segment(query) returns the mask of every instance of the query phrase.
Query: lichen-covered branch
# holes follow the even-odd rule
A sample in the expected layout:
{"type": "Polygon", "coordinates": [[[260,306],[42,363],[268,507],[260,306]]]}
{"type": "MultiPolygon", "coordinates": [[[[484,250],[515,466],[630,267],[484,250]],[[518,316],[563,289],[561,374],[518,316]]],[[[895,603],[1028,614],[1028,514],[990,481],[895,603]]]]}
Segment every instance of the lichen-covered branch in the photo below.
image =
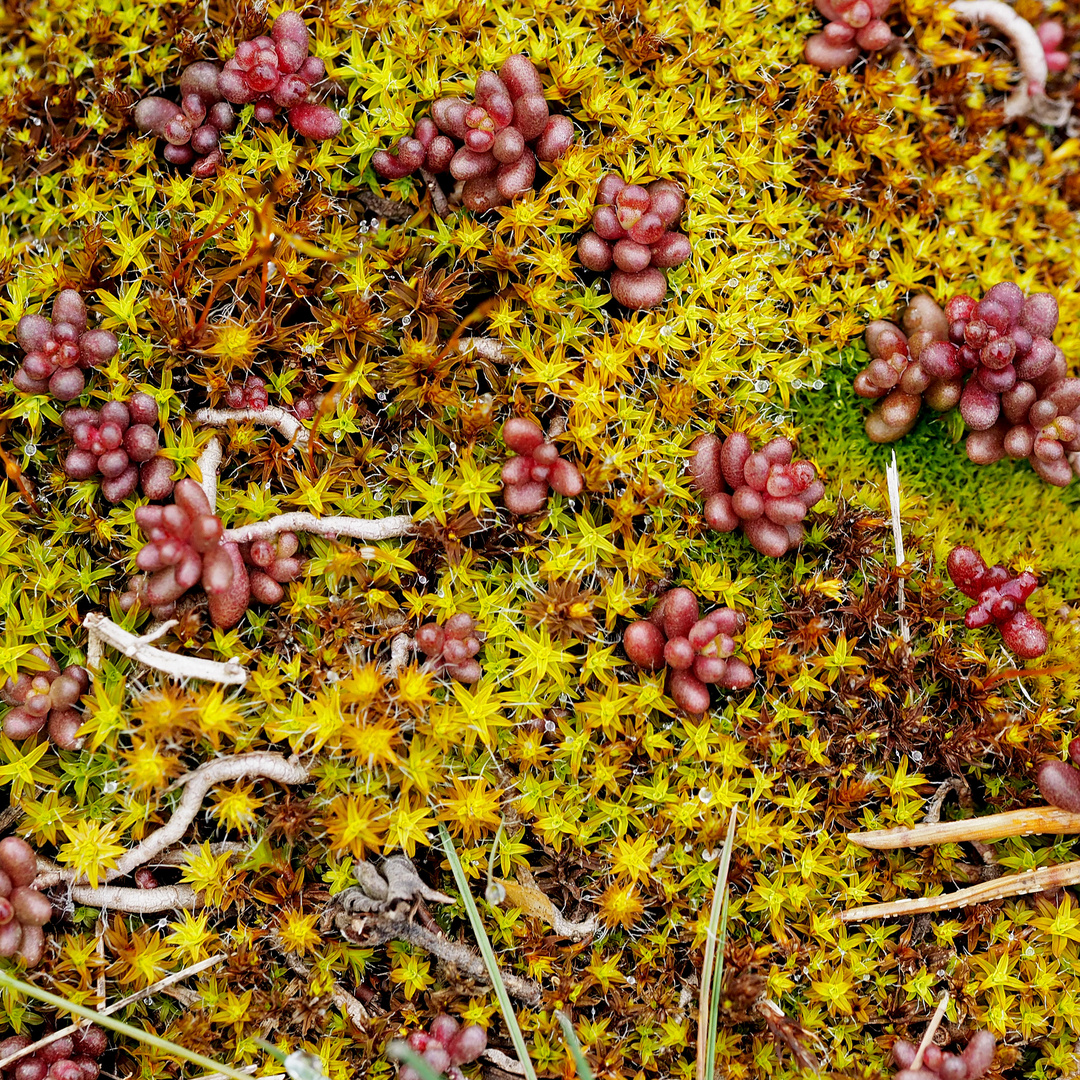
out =
{"type": "Polygon", "coordinates": [[[331,539],[342,537],[368,541],[376,541],[406,536],[416,529],[411,516],[401,515],[378,519],[365,519],[343,516],[320,518],[307,512],[294,512],[280,515],[264,521],[226,530],[221,540],[240,544],[270,539],[284,532],[303,532],[331,539]]]}
{"type": "Polygon", "coordinates": [[[1049,72],[1045,50],[1035,28],[1013,8],[1002,0],[953,0],[949,8],[968,22],[981,23],[994,28],[1007,37],[1013,45],[1022,80],[1006,102],[1004,111],[1007,120],[1025,116],[1044,124],[1060,127],[1067,122],[1072,110],[1071,101],[1050,99],[1046,93],[1046,84],[1049,72]]]}
{"type": "Polygon", "coordinates": [[[252,422],[264,425],[277,431],[291,443],[302,448],[308,445],[309,433],[299,420],[287,411],[277,406],[267,406],[261,409],[203,409],[196,412],[194,416],[195,422],[206,426],[223,427],[231,423],[252,422]]]}
{"type": "MultiPolygon", "coordinates": [[[[177,679],[196,679],[230,685],[244,686],[248,678],[248,671],[235,659],[219,662],[166,651],[149,644],[175,625],[175,619],[159,625],[152,634],[140,637],[124,629],[101,613],[91,612],[84,617],[83,624],[91,636],[91,642],[104,642],[128,657],[177,679]]],[[[98,649],[89,647],[88,654],[97,655],[98,649]]]]}
{"type": "Polygon", "coordinates": [[[202,479],[201,485],[209,504],[211,513],[215,512],[218,480],[218,475],[222,460],[222,449],[220,441],[215,434],[209,441],[197,461],[202,479]]]}
{"type": "Polygon", "coordinates": [[[959,821],[943,822],[848,834],[849,841],[863,847],[879,850],[888,850],[925,845],[979,841],[1037,834],[1069,834],[1080,833],[1080,814],[1045,806],[1040,806],[959,821]]]}
{"type": "MultiPolygon", "coordinates": [[[[182,838],[199,813],[207,793],[216,784],[250,778],[266,778],[284,785],[305,784],[310,778],[309,771],[296,761],[271,752],[252,752],[214,760],[204,764],[176,783],[183,785],[183,793],[169,821],[128,851],[103,875],[106,883],[127,875],[155,858],[182,838]]],[[[76,890],[81,888],[73,871],[60,869],[46,860],[39,860],[38,887],[48,887],[61,882],[72,884],[76,890]]],[[[160,894],[163,901],[168,887],[150,890],[118,889],[109,895],[118,901],[139,902],[126,894],[160,894]]],[[[149,908],[125,908],[121,910],[165,910],[174,906],[191,906],[186,903],[149,908]]],[[[102,897],[106,895],[103,890],[86,888],[81,895],[102,897]]],[[[73,898],[82,903],[98,905],[91,899],[81,900],[73,890],[73,898]]],[[[186,901],[187,895],[177,890],[175,898],[186,901]]],[[[119,909],[119,902],[106,905],[119,909]]]]}
{"type": "Polygon", "coordinates": [[[866,921],[871,919],[909,916],[964,907],[1008,897],[1028,894],[1080,883],[1080,860],[1003,877],[973,886],[933,896],[858,907],[841,913],[841,920],[846,923],[866,921]]]}

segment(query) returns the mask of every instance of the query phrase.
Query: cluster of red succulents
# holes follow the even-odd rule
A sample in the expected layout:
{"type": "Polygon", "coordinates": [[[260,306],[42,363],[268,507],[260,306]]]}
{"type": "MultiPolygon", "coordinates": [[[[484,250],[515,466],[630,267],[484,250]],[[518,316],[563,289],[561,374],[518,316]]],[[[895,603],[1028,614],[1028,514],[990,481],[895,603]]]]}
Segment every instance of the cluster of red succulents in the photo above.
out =
{"type": "Polygon", "coordinates": [[[243,383],[237,381],[230,384],[226,391],[225,402],[229,408],[240,410],[250,410],[261,411],[269,405],[269,398],[265,381],[261,377],[252,375],[247,377],[243,383]]]}
{"type": "Polygon", "coordinates": [[[54,300],[51,319],[39,314],[27,314],[21,318],[16,328],[18,342],[26,354],[13,380],[16,389],[32,393],[50,393],[60,401],[69,401],[79,396],[85,387],[85,371],[106,362],[118,352],[118,339],[111,332],[99,329],[87,330],[87,314],[85,304],[77,291],[64,288],[54,300]]]}
{"type": "Polygon", "coordinates": [[[1048,646],[1048,634],[1043,624],[1026,610],[1025,603],[1038,586],[1038,579],[1029,571],[1014,575],[1000,563],[990,568],[975,550],[966,546],[957,546],[950,554],[947,561],[947,573],[958,589],[977,603],[965,614],[965,625],[972,629],[992,625],[999,629],[1006,647],[1021,659],[1033,659],[1044,654],[1048,646]]]}
{"type": "Polygon", "coordinates": [[[283,532],[272,538],[239,545],[240,553],[247,570],[251,595],[258,602],[270,605],[279,604],[284,598],[283,585],[296,579],[302,573],[302,562],[296,555],[299,545],[297,533],[283,532]]]}
{"type": "Polygon", "coordinates": [[[657,180],[644,187],[629,183],[615,174],[606,174],[599,182],[591,230],[580,236],[577,251],[579,260],[586,269],[601,272],[611,270],[610,287],[613,298],[623,306],[635,310],[653,309],[663,301],[667,288],[667,280],[662,270],[683,264],[692,254],[689,238],[672,228],[684,209],[684,192],[674,181],[657,180]]]}
{"type": "MultiPolygon", "coordinates": [[[[4,1080],[98,1080],[101,1070],[98,1059],[105,1053],[108,1043],[104,1029],[94,1026],[84,1028],[80,1027],[69,1036],[63,1036],[12,1063],[4,1072],[4,1080]]],[[[0,1057],[5,1058],[31,1045],[34,1040],[28,1035],[11,1036],[0,1043],[0,1057]]]]}
{"type": "Polygon", "coordinates": [[[1073,474],[1067,455],[1080,450],[1080,380],[1067,378],[1065,354],[1050,340],[1058,322],[1058,305],[1052,294],[1040,293],[1026,297],[1015,283],[1003,282],[991,288],[980,302],[968,296],[951,297],[945,309],[949,322],[949,343],[935,346],[934,370],[971,371],[959,402],[960,413],[971,432],[966,443],[968,457],[977,464],[988,464],[1006,457],[1027,458],[1038,475],[1052,485],[1067,486],[1073,474]]]}
{"type": "Polygon", "coordinates": [[[482,667],[475,658],[481,646],[481,641],[476,631],[474,620],[465,613],[452,615],[442,626],[432,621],[418,627],[415,637],[416,645],[428,658],[426,666],[436,673],[444,672],[456,681],[472,684],[482,677],[482,667]]]}
{"type": "Polygon", "coordinates": [[[419,120],[412,135],[400,138],[395,154],[380,150],[373,155],[372,164],[377,173],[388,179],[400,179],[421,168],[432,176],[448,172],[455,180],[463,181],[462,203],[476,213],[509,203],[533,186],[538,162],[550,163],[566,152],[574,138],[573,124],[567,116],[550,113],[539,72],[527,55],[517,53],[505,60],[498,74],[487,71],[478,74],[473,101],[458,97],[439,98],[432,104],[431,117],[419,120]]]}
{"type": "Polygon", "coordinates": [[[220,85],[221,69],[211,62],[199,61],[188,66],[181,75],[179,86],[181,97],[180,106],[161,96],[150,96],[137,103],[133,113],[134,122],[141,131],[163,138],[167,144],[163,153],[166,160],[177,165],[191,165],[193,174],[200,178],[212,177],[222,160],[219,138],[234,128],[236,118],[230,102],[224,100],[220,85]]]}
{"type": "Polygon", "coordinates": [[[1054,20],[1046,20],[1037,29],[1037,35],[1043,47],[1048,70],[1054,72],[1063,72],[1069,67],[1069,55],[1060,49],[1064,39],[1064,28],[1061,22],[1054,20]]]}
{"type": "Polygon", "coordinates": [[[923,401],[936,411],[943,412],[956,406],[961,397],[962,381],[959,370],[951,375],[932,376],[928,370],[952,370],[937,363],[936,351],[939,344],[949,342],[949,321],[944,311],[928,295],[920,294],[912,299],[902,315],[903,329],[890,321],[876,320],[868,325],[864,335],[872,362],[855,377],[854,388],[858,396],[878,402],[865,421],[866,434],[876,443],[894,442],[915,426],[923,401]]]}
{"type": "Polygon", "coordinates": [[[753,452],[749,438],[743,432],[735,432],[724,441],[712,434],[700,435],[691,446],[693,453],[690,464],[693,485],[705,495],[704,514],[708,526],[722,532],[731,532],[740,527],[752,546],[763,555],[781,557],[800,543],[803,536],[802,522],[808,512],[824,495],[824,484],[816,478],[816,470],[809,461],[792,461],[794,445],[785,438],[772,439],[761,451],[753,452]]]}
{"type": "Polygon", "coordinates": [[[993,1062],[996,1043],[994,1036],[989,1031],[978,1031],[971,1038],[961,1055],[947,1052],[932,1044],[925,1048],[920,1066],[912,1069],[919,1050],[911,1043],[902,1039],[893,1045],[893,1056],[900,1069],[895,1075],[894,1080],[977,1080],[988,1072],[993,1062]]]}
{"type": "Polygon", "coordinates": [[[185,477],[176,483],[171,505],[137,507],[134,519],[151,539],[137,553],[136,564],[142,574],[133,578],[120,602],[125,611],[139,604],[150,609],[158,620],[174,617],[178,599],[200,582],[207,596],[210,615],[215,626],[228,629],[238,623],[252,598],[271,605],[283,599],[282,583],[295,579],[301,573],[301,561],[295,558],[299,538],[287,531],[270,540],[261,540],[242,545],[223,541],[223,523],[213,512],[202,488],[193,480],[185,477]]]}
{"type": "Polygon", "coordinates": [[[546,438],[542,429],[537,423],[523,418],[513,418],[505,422],[502,434],[507,448],[515,452],[504,464],[501,475],[504,505],[513,514],[528,514],[537,512],[545,505],[550,489],[570,498],[580,493],[583,486],[583,477],[576,466],[562,458],[556,445],[546,438]]]}
{"type": "Polygon", "coordinates": [[[235,104],[254,104],[254,118],[263,124],[272,121],[278,107],[286,109],[289,123],[300,135],[322,141],[335,137],[341,132],[341,119],[331,107],[312,103],[313,86],[325,78],[325,66],[322,60],[310,55],[310,36],[302,18],[296,11],[284,11],[276,19],[269,34],[239,44],[233,57],[225,63],[219,79],[220,90],[225,99],[235,104]]]}
{"type": "Polygon", "coordinates": [[[61,418],[64,429],[72,437],[75,444],[65,459],[64,470],[67,476],[76,480],[85,480],[100,474],[102,493],[109,502],[117,503],[132,495],[139,486],[148,498],[160,500],[168,497],[172,491],[172,462],[159,455],[157,402],[146,393],[135,393],[128,401],[115,400],[107,402],[99,409],[71,407],[65,410],[61,418]]]}
{"type": "Polygon", "coordinates": [[[664,593],[647,619],[632,623],[624,633],[623,644],[627,657],[638,667],[648,671],[668,668],[666,692],[687,713],[697,714],[705,712],[710,703],[709,685],[716,685],[732,689],[745,689],[754,683],[754,674],[745,662],[734,657],[735,637],[745,627],[745,616],[730,607],[719,608],[700,618],[698,597],[688,588],[678,587],[664,593]]]}
{"type": "Polygon", "coordinates": [[[21,838],[10,836],[0,842],[0,957],[8,958],[16,956],[23,958],[28,967],[36,967],[44,957],[45,941],[43,927],[52,918],[53,910],[51,901],[32,886],[37,874],[37,860],[34,850],[21,838]]]}
{"type": "Polygon", "coordinates": [[[822,32],[812,36],[806,43],[804,55],[807,62],[823,70],[831,71],[851,64],[864,52],[879,52],[889,47],[897,39],[882,18],[889,9],[891,0],[815,0],[818,11],[829,21],[822,32]]]}
{"type": "Polygon", "coordinates": [[[82,666],[70,665],[62,671],[57,663],[41,647],[34,647],[29,654],[48,665],[45,671],[18,671],[15,680],[8,679],[0,690],[0,698],[13,707],[4,718],[3,731],[10,740],[21,741],[45,729],[53,743],[62,749],[73,750],[80,748],[77,733],[82,723],[82,716],[74,707],[89,689],[89,675],[82,666]]]}
{"type": "MultiPolygon", "coordinates": [[[[484,1029],[476,1025],[461,1027],[457,1020],[446,1014],[441,1014],[432,1021],[428,1032],[413,1032],[408,1039],[408,1045],[423,1057],[426,1063],[436,1072],[444,1075],[449,1080],[464,1080],[459,1066],[475,1061],[486,1048],[487,1040],[484,1029]]],[[[399,1072],[399,1080],[419,1080],[419,1074],[406,1064],[399,1072]]]]}

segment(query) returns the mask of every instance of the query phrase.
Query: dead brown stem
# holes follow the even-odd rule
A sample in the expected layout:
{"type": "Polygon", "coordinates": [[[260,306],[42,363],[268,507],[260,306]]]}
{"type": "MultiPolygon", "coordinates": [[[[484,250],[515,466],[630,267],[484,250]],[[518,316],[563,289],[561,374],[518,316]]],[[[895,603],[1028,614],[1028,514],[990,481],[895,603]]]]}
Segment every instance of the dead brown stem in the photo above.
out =
{"type": "Polygon", "coordinates": [[[878,850],[888,850],[925,845],[979,841],[1037,834],[1059,835],[1080,833],[1080,815],[1048,806],[1039,806],[959,821],[943,822],[848,834],[849,841],[863,847],[878,850]]]}

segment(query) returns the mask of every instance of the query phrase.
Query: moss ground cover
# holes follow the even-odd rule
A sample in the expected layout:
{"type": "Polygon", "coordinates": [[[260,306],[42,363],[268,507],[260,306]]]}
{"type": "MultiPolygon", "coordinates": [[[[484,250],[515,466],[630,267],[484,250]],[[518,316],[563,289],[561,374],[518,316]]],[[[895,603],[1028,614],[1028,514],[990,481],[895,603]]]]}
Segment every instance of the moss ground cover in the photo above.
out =
{"type": "MultiPolygon", "coordinates": [[[[869,443],[851,380],[869,360],[860,332],[871,319],[896,317],[913,293],[981,295],[1000,280],[1056,295],[1071,373],[1080,350],[1080,142],[1066,131],[1002,118],[1014,71],[1010,53],[931,0],[901,0],[887,17],[901,48],[829,74],[804,63],[801,50],[823,21],[809,3],[474,3],[331,0],[300,9],[329,78],[319,98],[342,116],[341,134],[317,142],[241,103],[211,178],[169,164],[130,118],[139,98],[171,92],[186,64],[230,59],[239,43],[267,31],[280,8],[241,0],[200,5],[140,0],[19,0],[0,11],[0,450],[0,669],[9,678],[42,646],[60,667],[91,662],[83,616],[98,611],[140,634],[153,620],[119,603],[146,537],[134,519],[140,496],[109,504],[97,478],[68,478],[61,402],[15,388],[17,321],[72,287],[120,349],[87,375],[82,407],[145,392],[157,402],[160,451],[180,477],[202,481],[211,439],[222,443],[216,510],[227,530],[292,512],[376,519],[411,514],[416,529],[378,539],[300,534],[303,574],[222,630],[193,592],[158,648],[248,668],[245,686],[172,679],[106,646],[83,706],[82,750],[0,737],[5,823],[49,859],[55,915],[34,981],[79,1003],[113,1003],[221,952],[221,961],[119,1011],[122,1018],[231,1065],[278,1071],[254,1040],[315,1053],[329,1078],[394,1076],[385,1046],[445,1014],[488,1029],[488,1046],[513,1050],[491,988],[409,942],[357,945],[320,918],[365,862],[402,852],[451,903],[431,904],[431,916],[454,941],[474,940],[437,831],[452,835],[500,964],[542,987],[542,1004],[517,1013],[538,1076],[575,1075],[557,1012],[570,1018],[596,1077],[694,1077],[698,991],[719,851],[737,805],[716,1075],[793,1076],[811,1052],[835,1076],[880,1077],[897,1037],[917,1043],[943,989],[952,995],[941,1038],[992,1030],[1003,1076],[1070,1076],[1080,1001],[1080,920],[1071,894],[1010,899],[925,918],[842,924],[841,910],[1070,860],[1076,844],[1054,836],[875,853],[849,843],[847,832],[919,822],[942,782],[957,780],[942,819],[1032,805],[1034,765],[1068,746],[1080,691],[1080,485],[1048,487],[1022,461],[979,468],[965,458],[959,416],[928,414],[894,447],[869,443]],[[577,138],[511,205],[441,216],[421,175],[381,181],[370,158],[412,132],[437,96],[471,96],[477,74],[520,52],[537,64],[551,109],[572,119],[577,138]],[[800,549],[776,560],[707,527],[686,467],[695,437],[792,437],[826,483],[800,549]],[[673,179],[685,189],[690,259],[668,270],[665,302],[629,313],[576,258],[603,174],[640,184],[673,179]],[[739,655],[757,674],[750,690],[718,691],[704,716],[689,716],[621,651],[622,631],[675,585],[746,614],[739,655]],[[1025,677],[992,631],[963,629],[966,601],[946,580],[944,558],[959,542],[1042,580],[1028,608],[1048,625],[1051,647],[1025,677]],[[297,760],[214,784],[181,838],[143,872],[142,889],[175,887],[178,905],[142,914],[88,902],[134,848],[170,819],[182,796],[170,785],[206,763],[253,752],[297,760]],[[515,517],[502,504],[503,424],[513,416],[536,421],[581,472],[583,492],[515,517]],[[401,634],[460,615],[475,621],[482,677],[466,685],[401,652],[401,634]],[[198,422],[249,378],[262,379],[279,424],[198,422]],[[896,571],[884,477],[896,450],[907,563],[896,571]]],[[[119,1040],[104,1063],[115,1076],[195,1076],[161,1050],[119,1040]]],[[[4,1027],[38,1035],[55,1013],[4,990],[4,1027]]],[[[1057,17],[1075,42],[1080,14],[1063,1],[1018,0],[1025,18],[1057,17]]],[[[1069,71],[1052,76],[1051,94],[1074,94],[1069,71]]]]}

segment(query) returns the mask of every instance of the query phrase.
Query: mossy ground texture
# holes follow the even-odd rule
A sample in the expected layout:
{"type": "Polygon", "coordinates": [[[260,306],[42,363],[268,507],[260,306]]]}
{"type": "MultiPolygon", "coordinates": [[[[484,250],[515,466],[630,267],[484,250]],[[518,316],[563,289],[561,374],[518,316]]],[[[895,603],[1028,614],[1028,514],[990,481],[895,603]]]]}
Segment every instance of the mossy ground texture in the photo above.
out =
{"type": "MultiPolygon", "coordinates": [[[[945,1040],[985,1026],[1000,1038],[995,1070],[1012,1078],[1073,1075],[1080,1006],[1080,917],[1074,897],[1022,898],[931,916],[842,925],[840,911],[1074,858],[1074,843],[1051,837],[999,842],[990,871],[969,845],[873,854],[846,841],[848,831],[918,822],[941,781],[963,778],[972,802],[945,801],[944,818],[1033,805],[1032,763],[1068,745],[1080,689],[1080,481],[1063,491],[1041,484],[1024,462],[978,469],[966,460],[956,418],[926,416],[897,447],[907,550],[905,612],[900,614],[883,473],[892,451],[867,442],[850,380],[866,359],[860,334],[869,319],[895,317],[913,292],[980,294],[1001,279],[1059,298],[1058,342],[1072,362],[1080,353],[1080,141],[1024,122],[1001,126],[1012,56],[929,0],[902,0],[888,16],[904,47],[829,77],[801,62],[802,44],[823,22],[808,1],[641,4],[631,0],[515,4],[328,0],[302,10],[331,76],[324,98],[345,116],[341,137],[320,145],[243,113],[216,177],[200,181],[167,165],[130,123],[130,106],[198,59],[224,60],[279,12],[259,2],[11,0],[0,13],[0,406],[7,482],[0,485],[0,666],[10,676],[35,644],[64,664],[86,662],[82,616],[94,609],[143,631],[150,618],[122,616],[117,601],[141,542],[132,501],[110,508],[93,482],[67,481],[56,402],[13,390],[16,320],[73,286],[122,347],[82,396],[87,404],[142,389],[160,402],[167,456],[189,477],[212,432],[192,422],[236,378],[261,375],[275,404],[336,390],[310,455],[250,423],[227,430],[218,507],[227,527],[294,510],[373,517],[407,513],[430,525],[417,537],[373,545],[303,537],[307,569],[278,608],[255,608],[225,633],[195,607],[158,646],[249,666],[244,690],[172,681],[107,649],[87,701],[82,752],[0,739],[0,773],[17,832],[59,863],[96,877],[172,812],[172,781],[212,758],[265,748],[300,756],[313,782],[292,790],[261,779],[216,787],[161,883],[187,882],[204,896],[199,910],[144,917],[62,904],[36,981],[78,1002],[112,1002],[220,951],[227,959],[119,1015],[225,1062],[276,1071],[253,1039],[317,1052],[329,1078],[393,1076],[384,1046],[444,1011],[488,1027],[490,1046],[510,1047],[495,998],[406,944],[359,948],[319,925],[328,897],[353,883],[356,862],[404,850],[430,885],[458,897],[436,835],[444,822],[481,898],[494,843],[494,874],[519,887],[501,907],[478,901],[502,965],[543,985],[542,1007],[518,1013],[539,1075],[575,1075],[554,1011],[568,1013],[597,1077],[693,1077],[698,989],[719,847],[738,805],[717,1076],[794,1076],[797,1058],[771,1035],[755,1003],[771,998],[834,1076],[881,1077],[895,1037],[919,1038],[942,990],[951,993],[945,1040]],[[421,180],[377,183],[369,157],[407,133],[437,95],[458,92],[517,51],[531,55],[578,141],[523,200],[483,216],[434,217],[421,180]],[[684,464],[697,434],[795,435],[828,486],[800,552],[775,561],[706,528],[684,464]],[[627,314],[574,259],[599,177],[610,170],[636,181],[677,179],[689,194],[682,226],[695,247],[656,311],[627,314]],[[743,654],[759,674],[753,690],[718,693],[704,718],[687,717],[620,653],[621,630],[672,583],[748,614],[743,654]],[[1052,634],[1041,675],[987,680],[1016,666],[992,631],[967,631],[942,565],[957,542],[1041,576],[1031,607],[1052,634]],[[521,521],[500,507],[501,423],[514,414],[566,425],[558,444],[583,470],[586,491],[521,521]],[[483,631],[483,680],[467,688],[409,666],[396,680],[384,674],[393,635],[461,611],[483,631]],[[528,888],[540,889],[568,919],[597,915],[602,929],[581,942],[557,935],[528,888]],[[504,345],[502,361],[443,348],[462,321],[504,345]],[[370,1019],[357,1028],[330,999],[335,981],[365,1001],[370,1019]],[[381,223],[363,201],[372,194],[402,201],[408,221],[381,223]],[[282,955],[295,953],[315,974],[300,978],[282,955]]],[[[195,1076],[158,1051],[125,1042],[112,1060],[116,1076],[195,1076]]],[[[5,993],[5,1026],[37,1033],[52,1014],[5,993]]],[[[1080,12],[1062,1],[1018,0],[1026,18],[1060,17],[1075,40],[1080,12]]],[[[447,935],[472,943],[462,904],[432,908],[447,935]]],[[[1049,91],[1071,93],[1068,72],[1049,91]]]]}

